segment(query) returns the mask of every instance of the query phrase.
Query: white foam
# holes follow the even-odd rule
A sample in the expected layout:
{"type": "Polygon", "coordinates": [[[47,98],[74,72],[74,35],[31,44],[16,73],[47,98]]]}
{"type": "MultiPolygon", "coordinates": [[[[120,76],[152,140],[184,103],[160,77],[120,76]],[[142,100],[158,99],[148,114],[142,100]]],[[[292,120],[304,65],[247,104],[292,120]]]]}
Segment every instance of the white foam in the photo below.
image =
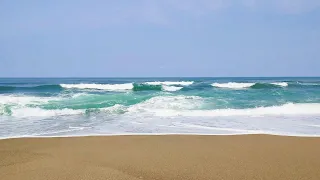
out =
{"type": "Polygon", "coordinates": [[[188,86],[194,83],[193,81],[179,81],[175,82],[171,81],[155,81],[153,82],[145,82],[145,84],[152,85],[166,85],[168,86],[175,85],[188,86]]]}
{"type": "Polygon", "coordinates": [[[269,83],[271,84],[279,86],[286,87],[288,86],[288,83],[286,82],[277,82],[273,83],[269,83]]]}
{"type": "Polygon", "coordinates": [[[213,83],[212,86],[220,88],[224,88],[237,89],[241,89],[248,88],[254,85],[256,83],[239,83],[233,82],[230,82],[226,83],[213,83]]]}
{"type": "Polygon", "coordinates": [[[13,107],[11,116],[14,117],[22,118],[31,117],[50,117],[68,115],[73,115],[85,113],[83,112],[85,111],[81,110],[65,109],[47,110],[39,108],[30,108],[26,107],[24,108],[14,108],[13,107]]]}
{"type": "MultiPolygon", "coordinates": [[[[215,83],[211,84],[212,86],[220,88],[224,88],[237,89],[242,89],[249,88],[255,85],[257,83],[239,83],[233,82],[229,82],[227,83],[215,83]]],[[[288,83],[286,82],[275,82],[273,83],[269,83],[270,84],[283,87],[287,87],[288,85],[288,83]]],[[[267,84],[268,84],[268,83],[264,83],[267,84]]]]}
{"type": "Polygon", "coordinates": [[[170,86],[162,85],[162,90],[164,91],[168,91],[172,92],[173,91],[177,91],[183,88],[184,87],[170,86]]]}
{"type": "MultiPolygon", "coordinates": [[[[35,106],[47,103],[50,101],[59,100],[62,98],[60,97],[38,97],[34,96],[14,95],[0,95],[0,115],[6,115],[10,114],[11,116],[18,117],[39,116],[44,116],[46,110],[43,110],[39,108],[31,108],[27,106],[29,105],[35,106]],[[10,111],[8,112],[6,111],[6,107],[10,107],[10,111]]],[[[48,112],[54,115],[51,116],[55,116],[53,112],[48,112]]],[[[63,112],[59,113],[58,111],[56,115],[63,113],[63,112]]]]}
{"type": "Polygon", "coordinates": [[[128,108],[128,111],[136,113],[137,112],[164,112],[174,110],[179,110],[196,109],[200,107],[203,103],[203,99],[201,97],[195,96],[186,96],[180,95],[182,96],[157,96],[147,100],[138,104],[133,105],[128,108]]]}
{"type": "Polygon", "coordinates": [[[13,137],[42,136],[55,136],[62,135],[71,136],[101,134],[177,134],[249,134],[253,133],[304,136],[320,136],[319,124],[317,121],[320,117],[320,103],[299,103],[295,104],[291,103],[277,106],[242,109],[217,109],[203,110],[213,99],[204,98],[196,96],[173,96],[172,93],[158,93],[163,95],[154,97],[140,103],[129,106],[121,105],[117,104],[111,107],[103,108],[96,110],[92,110],[92,114],[84,109],[79,110],[67,109],[59,109],[49,110],[40,108],[43,104],[50,103],[50,100],[63,100],[63,101],[81,96],[85,96],[88,94],[83,93],[64,97],[37,97],[18,95],[0,95],[0,138],[13,137]],[[9,103],[10,113],[5,109],[9,103]]]}
{"type": "Polygon", "coordinates": [[[119,91],[130,90],[134,88],[133,83],[127,83],[125,84],[60,84],[61,87],[69,89],[73,88],[80,89],[95,89],[100,90],[115,91],[119,91]]]}
{"type": "Polygon", "coordinates": [[[298,82],[296,83],[300,85],[311,86],[320,86],[320,83],[304,82],[298,82]]]}
{"type": "Polygon", "coordinates": [[[38,103],[43,103],[47,102],[51,100],[56,100],[60,98],[55,97],[37,97],[33,96],[15,95],[0,95],[0,104],[21,104],[38,103]]]}
{"type": "Polygon", "coordinates": [[[164,111],[157,111],[156,114],[158,116],[183,116],[210,117],[215,117],[238,116],[274,116],[297,115],[320,115],[320,104],[318,103],[303,103],[297,104],[290,103],[279,106],[263,107],[262,107],[247,109],[227,109],[205,110],[181,110],[179,111],[171,109],[168,109],[164,111]]]}
{"type": "MultiPolygon", "coordinates": [[[[66,109],[42,109],[38,107],[32,107],[18,106],[14,106],[10,108],[11,113],[9,115],[6,111],[5,113],[5,108],[4,106],[0,104],[0,116],[3,115],[8,115],[12,117],[21,118],[43,117],[47,117],[64,116],[73,115],[84,114],[86,113],[86,109],[81,109],[77,110],[65,108],[66,109]]],[[[125,111],[126,107],[122,105],[116,104],[116,105],[109,107],[97,109],[98,111],[96,112],[102,112],[110,114],[114,113],[118,113],[120,111],[125,111]]]]}
{"type": "Polygon", "coordinates": [[[100,110],[103,112],[110,113],[108,114],[113,113],[118,113],[120,111],[126,111],[126,106],[120,104],[116,104],[110,107],[102,108],[100,110]]]}

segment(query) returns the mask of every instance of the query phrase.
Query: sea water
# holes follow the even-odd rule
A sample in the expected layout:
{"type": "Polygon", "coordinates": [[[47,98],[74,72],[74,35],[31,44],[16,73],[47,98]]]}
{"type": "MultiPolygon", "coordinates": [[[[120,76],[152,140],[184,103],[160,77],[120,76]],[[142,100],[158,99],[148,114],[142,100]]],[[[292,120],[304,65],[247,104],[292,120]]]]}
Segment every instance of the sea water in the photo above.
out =
{"type": "Polygon", "coordinates": [[[320,136],[320,78],[314,77],[303,78],[299,77],[283,78],[270,78],[0,78],[0,138],[23,137],[76,136],[100,135],[137,134],[210,134],[221,135],[244,134],[268,134],[298,136],[320,136]]]}

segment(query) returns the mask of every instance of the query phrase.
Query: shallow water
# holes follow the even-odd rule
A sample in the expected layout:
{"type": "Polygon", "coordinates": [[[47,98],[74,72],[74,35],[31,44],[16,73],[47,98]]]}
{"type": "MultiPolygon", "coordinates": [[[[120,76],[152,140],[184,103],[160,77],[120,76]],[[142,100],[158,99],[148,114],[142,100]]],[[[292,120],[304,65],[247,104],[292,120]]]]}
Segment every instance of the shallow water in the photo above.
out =
{"type": "Polygon", "coordinates": [[[255,134],[270,134],[304,136],[320,136],[320,78],[313,78],[44,78],[0,79],[0,138],[35,136],[68,136],[122,134],[255,134]]]}

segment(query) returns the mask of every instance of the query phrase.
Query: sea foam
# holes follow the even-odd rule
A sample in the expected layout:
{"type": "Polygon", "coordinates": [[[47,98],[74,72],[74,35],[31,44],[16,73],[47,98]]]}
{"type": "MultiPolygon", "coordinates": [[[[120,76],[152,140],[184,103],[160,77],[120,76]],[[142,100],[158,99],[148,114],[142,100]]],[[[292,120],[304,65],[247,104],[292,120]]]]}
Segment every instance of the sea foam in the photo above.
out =
{"type": "Polygon", "coordinates": [[[216,83],[210,84],[214,87],[221,88],[238,89],[252,88],[256,87],[267,88],[271,86],[286,87],[288,86],[288,83],[286,82],[282,82],[264,83],[243,83],[233,82],[230,82],[226,83],[216,83]]]}
{"type": "Polygon", "coordinates": [[[97,90],[116,91],[123,91],[132,90],[136,91],[151,90],[175,91],[177,91],[183,88],[184,87],[178,86],[173,86],[176,85],[182,85],[186,86],[190,84],[192,82],[145,82],[147,83],[137,84],[132,83],[120,84],[60,84],[61,87],[69,89],[93,89],[97,90]]]}
{"type": "Polygon", "coordinates": [[[193,81],[156,81],[152,82],[145,82],[145,84],[154,85],[168,85],[166,86],[175,85],[188,86],[194,83],[193,81]]]}
{"type": "Polygon", "coordinates": [[[159,116],[185,116],[208,117],[214,117],[237,116],[250,116],[248,117],[255,116],[279,116],[306,115],[320,115],[320,104],[318,103],[303,103],[297,104],[289,103],[283,105],[277,106],[265,107],[261,107],[246,109],[227,109],[205,110],[189,110],[187,111],[183,110],[179,111],[170,109],[166,109],[165,111],[157,111],[156,115],[159,116]]]}
{"type": "Polygon", "coordinates": [[[212,86],[220,88],[224,88],[239,89],[248,88],[254,85],[256,83],[241,83],[230,82],[226,83],[213,83],[212,86]]]}
{"type": "Polygon", "coordinates": [[[162,90],[165,91],[177,91],[183,88],[184,87],[170,86],[162,85],[162,90]]]}
{"type": "Polygon", "coordinates": [[[64,88],[68,88],[85,89],[93,89],[102,90],[117,91],[130,90],[134,88],[133,83],[127,83],[125,84],[59,84],[64,88]]]}

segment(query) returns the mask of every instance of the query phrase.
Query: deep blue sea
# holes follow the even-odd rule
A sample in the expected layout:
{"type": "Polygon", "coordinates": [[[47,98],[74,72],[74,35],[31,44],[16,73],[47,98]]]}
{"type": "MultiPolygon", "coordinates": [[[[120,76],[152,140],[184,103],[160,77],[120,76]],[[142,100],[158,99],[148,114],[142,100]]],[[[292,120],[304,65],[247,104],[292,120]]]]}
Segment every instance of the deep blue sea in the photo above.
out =
{"type": "Polygon", "coordinates": [[[320,136],[320,77],[303,77],[277,78],[271,78],[0,78],[0,138],[23,137],[33,137],[107,135],[130,134],[213,134],[217,135],[246,134],[270,134],[296,136],[320,136]]]}

